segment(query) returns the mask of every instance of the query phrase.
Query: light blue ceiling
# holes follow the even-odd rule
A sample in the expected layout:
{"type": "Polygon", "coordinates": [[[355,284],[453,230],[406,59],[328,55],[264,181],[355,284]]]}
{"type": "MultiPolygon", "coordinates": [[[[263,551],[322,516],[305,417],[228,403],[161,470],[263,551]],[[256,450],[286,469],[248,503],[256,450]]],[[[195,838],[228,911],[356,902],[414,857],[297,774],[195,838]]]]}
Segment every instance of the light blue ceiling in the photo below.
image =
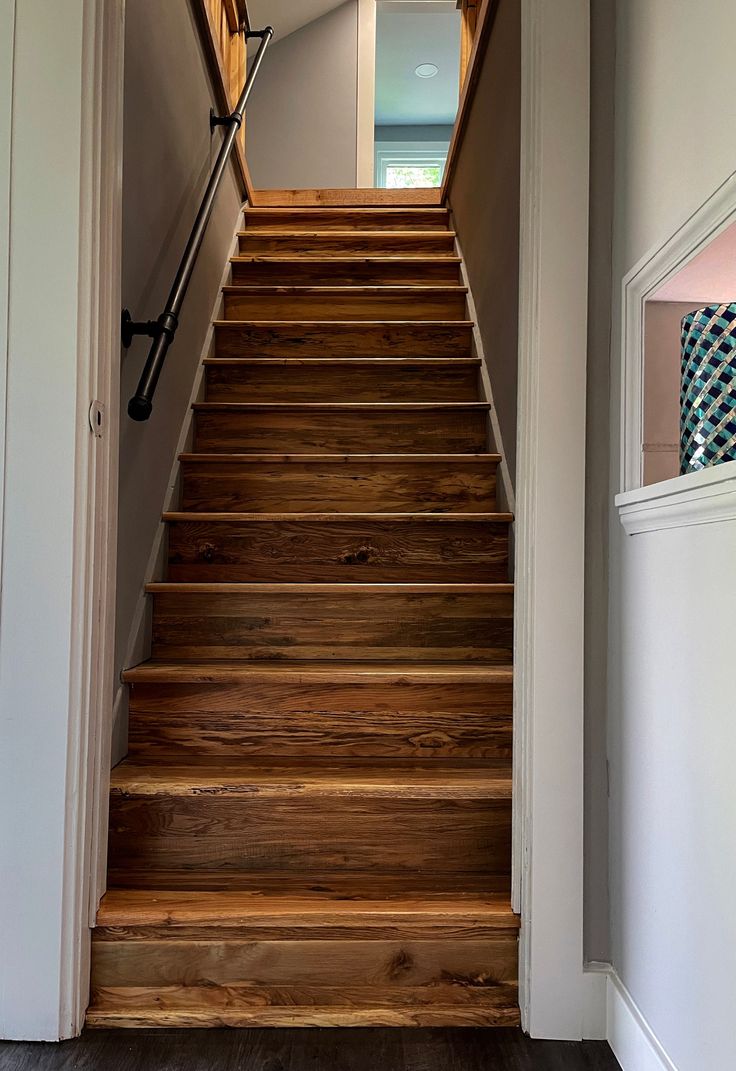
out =
{"type": "Polygon", "coordinates": [[[451,124],[455,121],[459,92],[460,15],[451,5],[437,4],[438,12],[430,11],[428,3],[419,5],[416,13],[406,9],[409,5],[396,5],[379,3],[377,7],[376,71],[376,97],[375,120],[377,125],[404,125],[451,124]],[[432,79],[422,79],[415,74],[415,69],[422,63],[434,63],[440,72],[432,79]]]}

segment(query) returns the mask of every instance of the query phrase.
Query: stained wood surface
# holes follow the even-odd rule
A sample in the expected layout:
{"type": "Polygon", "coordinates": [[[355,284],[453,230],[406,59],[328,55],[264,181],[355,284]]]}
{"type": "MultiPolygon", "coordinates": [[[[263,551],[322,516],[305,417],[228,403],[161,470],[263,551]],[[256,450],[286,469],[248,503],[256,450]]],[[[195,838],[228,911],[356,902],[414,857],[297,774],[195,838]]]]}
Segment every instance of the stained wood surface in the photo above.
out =
{"type": "Polygon", "coordinates": [[[155,658],[198,660],[205,659],[249,658],[336,659],[444,661],[485,661],[495,664],[510,662],[513,631],[513,595],[509,585],[408,585],[337,584],[279,585],[265,583],[256,585],[208,584],[151,584],[147,589],[154,597],[152,650],[155,658]]]}
{"type": "Polygon", "coordinates": [[[168,529],[167,580],[151,584],[153,661],[124,674],[130,689],[130,756],[111,775],[108,893],[94,934],[91,1024],[128,1026],[499,1025],[517,1023],[517,922],[510,904],[513,588],[507,581],[510,515],[494,512],[498,456],[487,453],[488,424],[448,213],[424,200],[423,207],[299,206],[249,208],[224,303],[226,320],[215,323],[215,355],[205,361],[206,400],[194,405],[194,451],[182,456],[181,506],[163,517],[168,529]]]}
{"type": "MultiPolygon", "coordinates": [[[[258,1030],[255,1015],[247,1024],[251,1029],[128,1031],[123,1036],[118,1029],[93,1029],[61,1045],[40,1046],[36,1043],[4,1043],[3,1054],[11,1071],[77,1071],[81,1068],[110,1071],[180,1071],[211,1071],[214,1066],[220,1071],[307,1071],[348,1068],[352,1071],[375,1071],[377,1066],[392,1071],[487,1071],[491,1068],[507,1071],[619,1071],[619,1066],[606,1042],[563,1042],[531,1040],[517,1028],[472,1029],[470,1023],[461,1021],[464,1008],[453,1005],[447,1009],[459,1028],[450,1027],[430,1005],[418,1010],[418,1019],[433,1014],[434,1024],[445,1029],[417,1029],[411,1022],[411,1008],[386,1006],[373,1012],[393,1019],[383,1030],[370,1023],[371,1009],[363,1009],[355,1015],[373,1027],[364,1030],[352,1022],[353,1030],[308,1029],[311,1016],[325,1026],[330,1018],[329,1006],[318,1015],[314,1008],[294,1009],[304,1028],[297,1032],[268,1026],[258,1030]]],[[[141,992],[136,1010],[118,1014],[112,994],[106,1012],[91,1012],[97,1026],[185,1026],[171,1010],[157,1012],[155,1002],[144,1006],[141,992]]],[[[488,1017],[496,1002],[499,1022],[515,1003],[515,986],[491,989],[485,999],[488,1017]]],[[[120,993],[121,1008],[131,1004],[130,993],[120,993]]],[[[264,1013],[278,1017],[284,1010],[264,1008],[264,1013]]],[[[198,1024],[211,1026],[205,1013],[200,1013],[198,1024]]],[[[467,1018],[481,1014],[470,1008],[467,1018]]]]}
{"type": "Polygon", "coordinates": [[[257,207],[308,207],[407,206],[441,206],[440,188],[421,189],[347,188],[317,189],[265,189],[254,191],[254,199],[252,203],[257,207]]]}
{"type": "Polygon", "coordinates": [[[169,579],[173,581],[342,581],[433,582],[440,571],[445,582],[508,581],[508,517],[497,521],[480,514],[474,516],[421,514],[413,516],[328,515],[167,514],[169,579]]]}
{"type": "Polygon", "coordinates": [[[479,399],[479,360],[475,358],[445,360],[414,358],[377,358],[340,360],[287,358],[273,359],[210,359],[205,360],[206,401],[388,401],[399,402],[408,398],[419,401],[473,401],[479,399]]]}
{"type": "Polygon", "coordinates": [[[265,453],[277,451],[331,454],[363,450],[430,453],[439,450],[464,454],[484,451],[487,447],[487,415],[489,407],[486,403],[207,403],[194,404],[194,443],[196,452],[249,453],[265,453]]]}
{"type": "Polygon", "coordinates": [[[497,455],[278,455],[187,454],[180,458],[182,470],[182,505],[184,509],[203,511],[209,509],[246,512],[275,512],[288,503],[294,512],[351,512],[363,510],[381,514],[388,512],[463,512],[467,513],[494,512],[495,506],[497,455]]]}
{"type": "Polygon", "coordinates": [[[471,356],[472,322],[377,322],[331,321],[312,322],[268,321],[215,321],[216,357],[328,357],[332,359],[364,357],[403,357],[448,358],[471,356]]]}
{"type": "Polygon", "coordinates": [[[236,285],[296,285],[329,286],[401,285],[428,286],[460,283],[460,258],[448,256],[429,258],[400,256],[368,257],[324,257],[262,256],[241,256],[231,259],[232,283],[236,285]]]}
{"type": "Polygon", "coordinates": [[[281,229],[261,230],[250,230],[238,234],[239,250],[242,255],[284,255],[297,254],[301,257],[351,256],[391,256],[398,255],[425,258],[429,255],[436,257],[453,257],[455,252],[455,232],[442,230],[430,231],[369,231],[365,230],[329,231],[312,230],[299,232],[281,229]]]}
{"type": "Polygon", "coordinates": [[[298,321],[324,319],[354,321],[398,320],[443,321],[464,319],[467,290],[460,286],[352,286],[330,287],[302,286],[227,286],[223,287],[225,318],[236,321],[257,318],[264,320],[291,320],[298,321]]]}
{"type": "Polygon", "coordinates": [[[333,207],[289,208],[247,207],[244,211],[246,231],[252,233],[260,230],[283,229],[293,232],[308,231],[383,230],[416,231],[448,230],[449,214],[444,207],[378,207],[360,206],[356,207],[333,207]]]}

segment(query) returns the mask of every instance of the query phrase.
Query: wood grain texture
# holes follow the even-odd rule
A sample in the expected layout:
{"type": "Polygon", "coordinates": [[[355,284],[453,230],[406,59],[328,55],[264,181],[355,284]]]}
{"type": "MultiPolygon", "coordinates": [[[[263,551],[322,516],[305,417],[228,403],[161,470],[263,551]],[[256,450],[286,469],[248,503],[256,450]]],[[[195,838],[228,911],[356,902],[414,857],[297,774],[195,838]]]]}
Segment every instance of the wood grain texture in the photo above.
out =
{"type": "Polygon", "coordinates": [[[251,319],[295,321],[331,319],[348,321],[405,320],[430,321],[465,320],[467,290],[459,286],[353,286],[331,287],[301,286],[262,286],[227,286],[223,287],[225,318],[231,320],[247,320],[251,319]]]}
{"type": "Polygon", "coordinates": [[[308,925],[318,926],[320,935],[327,936],[337,928],[359,938],[382,936],[389,930],[394,938],[413,937],[419,932],[432,936],[449,932],[478,937],[494,935],[498,931],[517,931],[520,923],[504,896],[494,894],[461,900],[437,897],[430,900],[414,897],[379,900],[342,899],[331,892],[297,896],[280,896],[266,891],[221,893],[183,892],[163,894],[148,890],[111,890],[105,894],[98,909],[96,939],[110,940],[118,930],[138,936],[147,930],[176,936],[180,931],[212,927],[214,933],[244,938],[255,929],[279,938],[295,933],[303,936],[308,925]]]}
{"type": "Polygon", "coordinates": [[[194,404],[194,443],[196,452],[247,453],[266,453],[278,451],[332,454],[362,450],[431,453],[439,450],[464,454],[487,450],[487,403],[216,403],[194,404]]]}
{"type": "Polygon", "coordinates": [[[474,358],[449,360],[377,358],[332,360],[328,359],[209,359],[205,360],[206,392],[205,401],[239,401],[367,401],[479,401],[479,360],[474,358]]]}
{"type": "Polygon", "coordinates": [[[393,256],[389,257],[335,257],[258,256],[240,257],[231,259],[233,285],[320,285],[324,286],[367,285],[417,285],[460,284],[460,259],[452,256],[430,258],[393,256]]]}
{"type": "Polygon", "coordinates": [[[202,455],[182,455],[182,507],[187,510],[214,510],[248,512],[276,512],[287,504],[295,512],[459,512],[474,513],[495,511],[497,455],[278,455],[202,455]]]}
{"type": "Polygon", "coordinates": [[[508,517],[497,521],[480,514],[466,520],[462,515],[387,516],[377,520],[370,515],[259,515],[217,514],[211,515],[167,514],[169,580],[186,582],[271,581],[472,582],[508,581],[508,517]]]}
{"type": "Polygon", "coordinates": [[[238,233],[240,255],[297,255],[301,257],[350,256],[380,256],[453,257],[455,252],[455,233],[450,231],[372,231],[360,230],[338,231],[311,231],[295,232],[279,229],[259,230],[238,233]]]}
{"type": "Polygon", "coordinates": [[[216,357],[309,357],[337,359],[363,357],[413,357],[436,358],[471,357],[472,322],[366,322],[334,321],[312,322],[254,321],[243,322],[217,321],[215,325],[216,357]]]}
{"type": "Polygon", "coordinates": [[[312,207],[308,208],[246,207],[244,213],[246,232],[261,230],[284,229],[293,232],[308,231],[383,230],[410,231],[447,230],[449,225],[449,213],[444,207],[368,206],[352,207],[312,207]]]}
{"type": "Polygon", "coordinates": [[[441,191],[438,187],[417,189],[352,188],[300,189],[264,189],[255,191],[253,203],[255,207],[293,207],[424,206],[441,206],[441,191]]]}
{"type": "Polygon", "coordinates": [[[508,671],[494,679],[490,670],[480,681],[451,679],[446,682],[423,681],[419,672],[386,674],[374,681],[313,681],[293,670],[272,681],[243,671],[238,681],[151,681],[131,684],[129,723],[129,754],[138,762],[152,763],[201,758],[218,761],[254,756],[330,758],[358,756],[426,758],[463,757],[510,761],[512,745],[512,679],[508,671]]]}
{"type": "Polygon", "coordinates": [[[267,659],[333,659],[445,661],[485,661],[495,664],[511,663],[513,596],[509,585],[375,585],[367,584],[300,585],[149,585],[148,589],[154,596],[152,649],[155,658],[196,660],[230,658],[267,659]]]}

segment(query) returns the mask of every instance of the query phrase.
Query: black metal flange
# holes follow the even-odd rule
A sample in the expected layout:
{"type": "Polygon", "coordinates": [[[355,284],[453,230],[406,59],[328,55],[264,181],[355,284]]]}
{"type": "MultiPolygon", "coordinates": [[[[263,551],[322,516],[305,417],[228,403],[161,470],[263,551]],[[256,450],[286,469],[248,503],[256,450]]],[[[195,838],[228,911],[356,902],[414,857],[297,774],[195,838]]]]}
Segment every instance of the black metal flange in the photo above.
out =
{"type": "Polygon", "coordinates": [[[128,309],[123,309],[121,319],[121,336],[122,344],[126,349],[130,347],[135,337],[140,335],[152,338],[156,338],[161,330],[161,323],[157,320],[152,320],[140,322],[134,322],[128,309]]]}

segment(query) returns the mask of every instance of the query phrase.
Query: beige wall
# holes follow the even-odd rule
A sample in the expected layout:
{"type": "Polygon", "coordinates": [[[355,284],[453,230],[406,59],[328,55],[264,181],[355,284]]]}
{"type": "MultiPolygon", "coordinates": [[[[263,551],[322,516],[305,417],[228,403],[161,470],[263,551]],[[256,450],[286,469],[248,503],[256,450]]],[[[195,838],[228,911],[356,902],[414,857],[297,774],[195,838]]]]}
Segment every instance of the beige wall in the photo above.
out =
{"type": "Polygon", "coordinates": [[[645,485],[680,475],[679,450],[680,426],[681,341],[682,318],[699,306],[697,302],[669,302],[649,301],[645,307],[644,342],[645,355],[644,370],[644,402],[643,469],[645,485]]]}
{"type": "Polygon", "coordinates": [[[261,188],[356,187],[357,121],[357,54],[358,12],[357,0],[348,0],[344,4],[271,46],[266,55],[247,109],[247,156],[255,186],[261,188]]]}
{"type": "MultiPolygon", "coordinates": [[[[211,140],[207,112],[215,104],[189,4],[127,0],[125,55],[125,111],[123,201],[123,301],[137,319],[156,318],[163,306],[222,135],[217,132],[211,140]]],[[[121,387],[121,423],[116,672],[148,655],[146,619],[140,620],[148,563],[160,525],[160,516],[202,349],[238,217],[241,200],[232,170],[226,174],[187,296],[177,337],[158,385],[153,415],[145,424],[132,422],[125,411],[147,353],[146,341],[139,338],[123,357],[121,387]]],[[[126,747],[125,689],[120,689],[116,711],[114,758],[120,758],[126,747]]]]}
{"type": "Polygon", "coordinates": [[[520,98],[520,6],[516,0],[501,0],[483,63],[474,102],[449,191],[450,204],[471,285],[503,441],[503,449],[514,484],[516,449],[516,410],[518,325],[520,98]]]}
{"type": "MultiPolygon", "coordinates": [[[[733,891],[736,881],[732,817],[736,808],[732,756],[736,746],[730,629],[718,626],[718,609],[728,604],[736,587],[734,523],[724,522],[627,536],[611,507],[609,695],[612,962],[621,979],[678,1071],[718,1071],[733,1064],[733,1008],[736,1001],[736,980],[731,963],[734,944],[733,891]]],[[[661,246],[735,170],[732,42],[736,31],[736,8],[731,0],[618,0],[617,31],[613,345],[611,367],[611,495],[620,489],[621,350],[620,301],[622,279],[645,254],[661,246]]]]}

